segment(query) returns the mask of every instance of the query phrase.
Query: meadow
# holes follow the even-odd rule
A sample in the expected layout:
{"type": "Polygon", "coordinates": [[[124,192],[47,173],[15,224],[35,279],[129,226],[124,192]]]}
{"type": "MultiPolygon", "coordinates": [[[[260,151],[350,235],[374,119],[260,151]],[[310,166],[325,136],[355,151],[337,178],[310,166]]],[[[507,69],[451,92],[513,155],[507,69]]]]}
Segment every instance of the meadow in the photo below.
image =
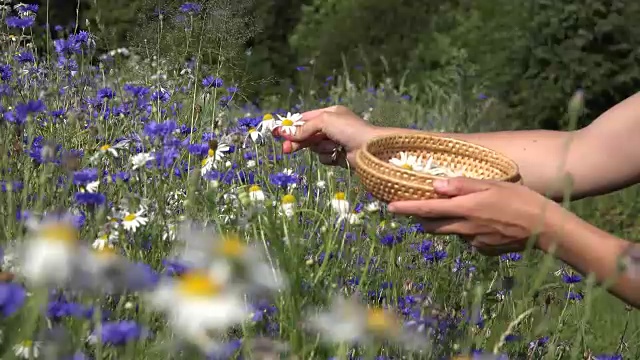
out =
{"type": "MultiPolygon", "coordinates": [[[[375,124],[422,128],[431,131],[465,131],[490,100],[479,94],[476,103],[464,103],[453,94],[434,85],[432,107],[417,102],[398,78],[374,84],[366,77],[328,76],[320,88],[292,89],[288,97],[263,99],[259,106],[242,96],[242,87],[213,67],[202,66],[197,55],[185,61],[151,50],[145,53],[122,48],[98,55],[92,33],[61,28],[44,53],[29,45],[36,7],[23,5],[3,9],[2,52],[0,56],[0,230],[3,257],[0,290],[0,359],[235,359],[374,359],[640,359],[640,315],[582,276],[553,259],[533,252],[489,258],[476,253],[458,237],[431,236],[407,218],[393,217],[360,186],[354,172],[320,165],[312,153],[282,154],[280,140],[268,131],[270,122],[278,125],[304,111],[336,104],[345,105],[375,124]]],[[[638,187],[569,205],[575,212],[597,226],[630,239],[638,234],[638,187]]],[[[197,14],[196,4],[181,7],[185,15],[197,14]]]]}

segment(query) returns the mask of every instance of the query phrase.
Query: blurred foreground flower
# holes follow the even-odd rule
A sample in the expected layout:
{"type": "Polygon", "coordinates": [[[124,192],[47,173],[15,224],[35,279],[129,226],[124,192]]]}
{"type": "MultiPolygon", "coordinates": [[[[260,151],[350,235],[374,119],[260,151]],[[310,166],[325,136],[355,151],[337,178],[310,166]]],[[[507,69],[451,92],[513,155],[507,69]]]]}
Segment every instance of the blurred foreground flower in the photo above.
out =
{"type": "Polygon", "coordinates": [[[378,308],[368,308],[357,301],[354,297],[347,299],[341,296],[335,296],[328,311],[315,314],[309,316],[309,323],[311,328],[319,332],[321,336],[331,343],[345,343],[367,345],[375,342],[390,341],[409,349],[418,350],[428,349],[430,342],[424,334],[413,333],[405,329],[400,318],[389,310],[378,308]]]}
{"type": "Polygon", "coordinates": [[[283,289],[286,283],[283,274],[266,262],[266,254],[240,238],[239,234],[233,233],[221,234],[212,227],[204,226],[189,222],[184,222],[179,228],[179,232],[176,257],[179,261],[197,268],[209,269],[210,274],[228,284],[233,284],[249,294],[267,291],[277,291],[283,289]]]}
{"type": "Polygon", "coordinates": [[[204,269],[190,270],[176,278],[164,278],[153,292],[149,293],[147,298],[151,306],[167,314],[169,324],[174,330],[177,335],[199,347],[203,352],[208,353],[216,350],[220,343],[214,337],[224,335],[229,327],[240,324],[250,316],[250,312],[244,304],[241,294],[236,287],[226,285],[221,279],[214,278],[204,269]]]}

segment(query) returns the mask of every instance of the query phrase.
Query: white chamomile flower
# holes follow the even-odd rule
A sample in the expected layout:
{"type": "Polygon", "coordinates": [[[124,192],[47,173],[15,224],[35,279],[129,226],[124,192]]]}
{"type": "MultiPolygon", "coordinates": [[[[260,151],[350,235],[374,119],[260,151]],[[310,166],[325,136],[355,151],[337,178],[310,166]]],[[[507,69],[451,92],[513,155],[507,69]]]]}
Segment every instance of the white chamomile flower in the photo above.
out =
{"type": "Polygon", "coordinates": [[[254,128],[250,128],[245,138],[245,147],[248,140],[250,140],[254,143],[259,143],[263,140],[264,136],[261,132],[254,128]]]}
{"type": "Polygon", "coordinates": [[[249,189],[248,191],[250,200],[254,202],[260,202],[264,201],[266,197],[264,193],[259,185],[252,185],[249,189]]]}
{"type": "Polygon", "coordinates": [[[95,162],[98,159],[103,156],[109,155],[117,158],[119,155],[118,150],[124,149],[128,143],[128,141],[124,140],[112,145],[108,144],[102,145],[94,155],[90,159],[91,162],[95,162]]]}
{"type": "Polygon", "coordinates": [[[64,284],[72,277],[77,253],[79,248],[79,233],[72,223],[65,221],[53,221],[47,220],[38,225],[32,237],[27,240],[23,256],[20,263],[21,274],[30,282],[37,285],[46,284],[64,284]]]}
{"type": "Polygon", "coordinates": [[[102,250],[106,248],[113,248],[115,243],[117,243],[119,237],[119,233],[116,230],[103,234],[94,240],[91,247],[97,250],[102,250]]]}
{"type": "Polygon", "coordinates": [[[133,166],[132,169],[135,170],[146,165],[148,162],[154,160],[154,156],[148,153],[138,153],[138,154],[131,156],[130,161],[133,166]]]}
{"type": "Polygon", "coordinates": [[[264,135],[265,134],[270,133],[275,129],[277,125],[276,121],[271,114],[267,114],[265,115],[264,115],[262,120],[260,124],[257,126],[257,130],[264,135]]]}
{"type": "Polygon", "coordinates": [[[428,343],[426,338],[414,336],[404,330],[401,319],[390,311],[382,308],[367,308],[352,298],[346,299],[338,295],[333,301],[328,311],[315,314],[310,317],[310,325],[317,330],[325,340],[334,343],[370,343],[376,340],[382,341],[387,340],[397,342],[409,347],[425,347],[428,343]]]}
{"type": "Polygon", "coordinates": [[[93,181],[86,184],[85,188],[87,192],[92,193],[96,193],[98,190],[100,183],[100,179],[93,181]]]}
{"type": "Polygon", "coordinates": [[[327,184],[326,185],[326,181],[322,180],[318,180],[316,183],[316,188],[321,189],[325,189],[327,184]]]}
{"type": "Polygon", "coordinates": [[[223,333],[230,327],[241,323],[249,317],[250,313],[244,304],[242,297],[237,292],[225,287],[225,283],[215,278],[205,271],[190,271],[175,279],[166,279],[160,282],[153,292],[148,295],[147,299],[152,306],[167,314],[169,325],[173,328],[175,333],[198,346],[205,352],[210,352],[216,343],[208,334],[212,332],[219,334],[223,333]]]}
{"type": "Polygon", "coordinates": [[[254,168],[257,164],[258,163],[254,160],[248,160],[246,163],[246,167],[249,168],[254,168]]]}
{"type": "Polygon", "coordinates": [[[365,206],[365,211],[370,212],[375,212],[380,210],[380,203],[377,201],[372,201],[365,206]]]}
{"type": "Polygon", "coordinates": [[[348,213],[340,214],[338,221],[346,220],[349,224],[353,225],[362,224],[363,216],[364,218],[363,213],[351,212],[352,213],[348,213]]]}
{"type": "Polygon", "coordinates": [[[122,219],[122,225],[125,230],[132,232],[136,232],[139,227],[148,223],[148,218],[144,216],[145,212],[144,208],[135,213],[127,213],[122,219]]]}
{"type": "Polygon", "coordinates": [[[400,152],[399,157],[395,157],[389,160],[389,163],[404,169],[421,172],[424,169],[426,164],[422,158],[414,155],[410,155],[409,153],[405,152],[400,152]]]}
{"type": "Polygon", "coordinates": [[[284,196],[283,196],[281,200],[280,208],[279,209],[280,214],[289,217],[293,216],[294,211],[295,209],[295,205],[296,199],[292,194],[288,194],[284,196]]]}
{"type": "Polygon", "coordinates": [[[298,127],[303,125],[305,121],[302,121],[302,115],[297,113],[295,114],[288,113],[286,117],[281,117],[283,116],[278,115],[279,119],[277,123],[277,128],[279,128],[281,133],[291,135],[295,135],[298,127]]]}
{"type": "Polygon", "coordinates": [[[331,201],[331,206],[334,211],[342,215],[346,215],[349,211],[350,207],[350,204],[348,200],[346,200],[346,194],[343,192],[337,192],[334,196],[331,201]]]}
{"type": "Polygon", "coordinates": [[[201,174],[204,175],[213,169],[217,168],[217,163],[225,157],[226,153],[230,150],[230,146],[224,143],[218,143],[215,150],[211,148],[208,150],[207,157],[201,161],[201,174]]]}
{"type": "Polygon", "coordinates": [[[13,346],[14,353],[16,357],[24,359],[33,359],[38,358],[40,354],[41,342],[29,340],[25,340],[13,346]]]}

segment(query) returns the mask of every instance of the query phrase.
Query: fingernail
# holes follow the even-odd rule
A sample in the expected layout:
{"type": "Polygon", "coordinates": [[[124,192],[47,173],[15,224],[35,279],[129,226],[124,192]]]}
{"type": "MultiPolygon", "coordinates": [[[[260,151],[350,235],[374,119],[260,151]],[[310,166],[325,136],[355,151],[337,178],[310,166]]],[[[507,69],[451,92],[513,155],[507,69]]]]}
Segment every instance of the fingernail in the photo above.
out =
{"type": "Polygon", "coordinates": [[[394,212],[396,210],[396,206],[393,204],[389,204],[387,208],[389,210],[387,211],[394,212]]]}
{"type": "Polygon", "coordinates": [[[433,181],[433,185],[436,190],[443,190],[447,188],[448,186],[448,180],[442,179],[437,179],[433,181]]]}

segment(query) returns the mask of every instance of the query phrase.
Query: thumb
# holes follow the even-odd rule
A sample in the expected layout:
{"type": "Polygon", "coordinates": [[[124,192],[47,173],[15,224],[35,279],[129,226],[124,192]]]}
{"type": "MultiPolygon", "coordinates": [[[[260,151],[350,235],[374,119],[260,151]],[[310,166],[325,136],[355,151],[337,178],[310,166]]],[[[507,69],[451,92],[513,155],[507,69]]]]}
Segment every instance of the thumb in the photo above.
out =
{"type": "Polygon", "coordinates": [[[463,177],[456,177],[458,178],[438,179],[433,181],[433,187],[437,194],[448,196],[461,196],[483,191],[488,190],[491,186],[490,182],[463,177]]]}

